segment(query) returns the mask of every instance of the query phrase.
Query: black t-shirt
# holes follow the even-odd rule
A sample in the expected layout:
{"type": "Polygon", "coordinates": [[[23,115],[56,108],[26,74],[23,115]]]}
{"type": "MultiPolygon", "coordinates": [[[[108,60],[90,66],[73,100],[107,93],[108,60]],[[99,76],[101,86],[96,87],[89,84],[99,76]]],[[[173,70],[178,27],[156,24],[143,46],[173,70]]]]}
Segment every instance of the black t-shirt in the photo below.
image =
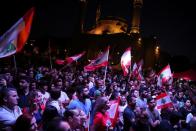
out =
{"type": "Polygon", "coordinates": [[[128,131],[130,127],[133,127],[131,128],[136,129],[136,116],[134,112],[131,108],[127,106],[124,111],[123,115],[124,123],[124,131],[128,131]]]}

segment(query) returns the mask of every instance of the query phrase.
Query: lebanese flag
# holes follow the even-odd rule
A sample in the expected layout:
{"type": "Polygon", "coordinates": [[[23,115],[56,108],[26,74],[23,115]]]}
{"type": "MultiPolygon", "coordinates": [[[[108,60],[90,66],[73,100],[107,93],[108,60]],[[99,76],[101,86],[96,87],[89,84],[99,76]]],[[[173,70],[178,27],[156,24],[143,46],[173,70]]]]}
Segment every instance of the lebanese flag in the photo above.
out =
{"type": "Polygon", "coordinates": [[[111,104],[110,109],[107,110],[108,114],[109,114],[110,120],[112,124],[112,127],[115,127],[116,124],[119,116],[118,107],[119,109],[120,98],[116,99],[118,100],[114,100],[110,101],[110,106],[111,104]]]}
{"type": "Polygon", "coordinates": [[[142,74],[140,73],[142,72],[138,72],[137,79],[137,80],[142,81],[140,80],[144,80],[144,78],[142,74]]]}
{"type": "Polygon", "coordinates": [[[170,65],[169,64],[161,70],[159,74],[158,81],[157,85],[158,84],[160,86],[161,86],[165,83],[170,81],[172,83],[171,79],[172,80],[173,80],[172,77],[171,68],[170,70],[170,65]]]}
{"type": "Polygon", "coordinates": [[[173,104],[170,98],[170,96],[165,93],[162,93],[156,97],[156,108],[159,109],[167,108],[168,107],[173,106],[173,104]]]}
{"type": "Polygon", "coordinates": [[[27,40],[29,36],[31,28],[33,17],[36,9],[32,8],[21,18],[6,32],[0,37],[0,58],[6,57],[15,54],[17,52],[21,51],[27,40]]]}
{"type": "Polygon", "coordinates": [[[82,53],[78,54],[75,55],[70,57],[66,58],[66,62],[69,64],[73,62],[74,61],[76,61],[82,57],[86,52],[84,50],[82,53]]]}
{"type": "Polygon", "coordinates": [[[98,57],[94,60],[91,61],[91,63],[84,67],[84,70],[87,71],[93,71],[101,67],[107,66],[108,64],[109,50],[110,47],[109,46],[106,50],[106,52],[105,50],[102,54],[98,55],[98,57]]]}
{"type": "Polygon", "coordinates": [[[132,70],[132,75],[135,76],[138,74],[138,68],[136,63],[134,63],[132,70]]]}
{"type": "Polygon", "coordinates": [[[126,76],[127,76],[129,72],[129,69],[131,65],[131,48],[127,48],[126,50],[121,57],[121,62],[120,60],[121,66],[125,77],[126,76]]]}
{"type": "Polygon", "coordinates": [[[138,71],[139,72],[141,73],[142,71],[142,67],[144,63],[143,59],[142,59],[137,63],[138,71]]]}
{"type": "Polygon", "coordinates": [[[141,70],[143,70],[141,68],[141,64],[139,68],[138,65],[135,63],[134,63],[132,71],[132,74],[130,74],[138,80],[142,80],[145,78],[143,78],[141,70]]]}

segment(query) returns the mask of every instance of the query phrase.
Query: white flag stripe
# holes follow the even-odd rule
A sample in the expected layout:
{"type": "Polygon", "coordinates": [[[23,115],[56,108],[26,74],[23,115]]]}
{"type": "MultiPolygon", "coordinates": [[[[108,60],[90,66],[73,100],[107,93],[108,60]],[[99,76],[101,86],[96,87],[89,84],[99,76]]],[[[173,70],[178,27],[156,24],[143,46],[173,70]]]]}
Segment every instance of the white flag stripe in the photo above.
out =
{"type": "Polygon", "coordinates": [[[78,60],[83,54],[81,54],[77,56],[69,57],[72,58],[74,60],[78,60]]]}
{"type": "Polygon", "coordinates": [[[125,77],[129,72],[129,68],[131,65],[131,48],[128,48],[123,54],[121,57],[121,61],[120,61],[122,69],[123,69],[124,75],[125,77]]]}
{"type": "Polygon", "coordinates": [[[110,118],[114,119],[117,109],[118,105],[118,103],[113,103],[112,105],[111,103],[110,109],[107,110],[109,114],[110,118]]]}
{"type": "Polygon", "coordinates": [[[124,53],[122,57],[124,59],[121,59],[121,63],[125,65],[127,65],[130,61],[131,58],[130,51],[126,52],[125,51],[125,55],[124,53]]]}

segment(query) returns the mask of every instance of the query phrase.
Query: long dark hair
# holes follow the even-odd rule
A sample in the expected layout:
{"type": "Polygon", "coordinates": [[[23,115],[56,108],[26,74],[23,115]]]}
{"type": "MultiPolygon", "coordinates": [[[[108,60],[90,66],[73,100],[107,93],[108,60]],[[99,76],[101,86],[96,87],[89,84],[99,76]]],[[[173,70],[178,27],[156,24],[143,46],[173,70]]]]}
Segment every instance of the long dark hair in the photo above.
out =
{"type": "Polygon", "coordinates": [[[107,97],[101,97],[97,99],[95,103],[95,107],[94,109],[95,115],[97,112],[101,112],[104,113],[102,111],[105,107],[107,103],[108,99],[107,97]]]}

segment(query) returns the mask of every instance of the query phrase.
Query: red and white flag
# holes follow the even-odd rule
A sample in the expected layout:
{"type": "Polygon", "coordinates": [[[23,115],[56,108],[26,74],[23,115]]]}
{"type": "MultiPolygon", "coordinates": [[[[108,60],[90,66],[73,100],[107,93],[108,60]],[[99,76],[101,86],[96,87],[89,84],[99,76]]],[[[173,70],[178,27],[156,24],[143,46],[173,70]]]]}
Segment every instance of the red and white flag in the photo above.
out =
{"type": "Polygon", "coordinates": [[[125,77],[126,76],[127,76],[130,70],[131,62],[131,48],[127,48],[126,50],[121,57],[121,62],[120,60],[121,66],[125,77]]]}
{"type": "Polygon", "coordinates": [[[161,70],[159,74],[158,80],[158,84],[157,82],[158,86],[162,86],[164,83],[171,82],[172,84],[172,79],[173,81],[172,76],[172,75],[170,67],[169,63],[168,65],[161,70]]]}
{"type": "Polygon", "coordinates": [[[84,70],[87,71],[93,71],[101,67],[107,66],[108,64],[109,50],[110,47],[109,46],[106,50],[106,52],[105,50],[102,54],[98,55],[98,57],[94,60],[91,61],[91,63],[84,67],[84,70]]]}
{"type": "Polygon", "coordinates": [[[132,71],[132,75],[135,76],[138,74],[138,68],[136,63],[134,63],[133,66],[132,71]]]}
{"type": "Polygon", "coordinates": [[[144,62],[142,58],[137,64],[138,69],[138,73],[139,71],[141,74],[142,70],[142,69],[144,62]]]}
{"type": "Polygon", "coordinates": [[[110,109],[107,110],[107,111],[109,115],[112,126],[115,127],[116,124],[119,116],[118,107],[119,109],[120,98],[119,98],[116,100],[110,101],[110,106],[111,104],[110,109]]]}
{"type": "Polygon", "coordinates": [[[135,62],[132,69],[132,74],[130,75],[138,80],[142,80],[145,78],[143,78],[141,70],[142,70],[140,65],[138,68],[138,66],[135,62]]]}
{"type": "Polygon", "coordinates": [[[165,93],[162,93],[156,97],[156,108],[159,109],[167,108],[168,107],[173,106],[173,104],[170,98],[170,96],[165,93]]]}
{"type": "Polygon", "coordinates": [[[25,44],[29,36],[31,30],[32,20],[33,22],[33,17],[35,12],[35,8],[32,8],[21,18],[6,32],[0,37],[0,58],[6,57],[15,54],[17,52],[21,51],[25,44]]]}
{"type": "Polygon", "coordinates": [[[75,56],[68,57],[66,58],[66,62],[69,64],[73,62],[74,61],[76,61],[82,57],[86,52],[84,50],[82,53],[74,55],[75,56]]]}

